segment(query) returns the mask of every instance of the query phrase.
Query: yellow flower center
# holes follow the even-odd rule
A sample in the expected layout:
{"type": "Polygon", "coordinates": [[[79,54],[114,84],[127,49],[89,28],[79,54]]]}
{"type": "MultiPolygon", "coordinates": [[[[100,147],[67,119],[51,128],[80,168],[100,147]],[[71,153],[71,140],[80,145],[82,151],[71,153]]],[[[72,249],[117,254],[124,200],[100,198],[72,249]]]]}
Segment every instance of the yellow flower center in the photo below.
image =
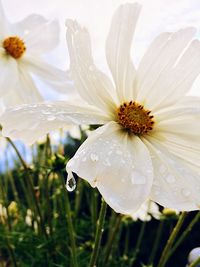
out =
{"type": "Polygon", "coordinates": [[[127,103],[123,103],[118,109],[118,121],[124,128],[137,135],[147,134],[147,133],[153,129],[154,121],[153,119],[154,117],[149,110],[145,110],[143,106],[140,104],[133,101],[131,101],[127,103]]]}
{"type": "Polygon", "coordinates": [[[3,42],[3,46],[6,51],[6,53],[16,59],[19,59],[24,53],[26,49],[25,43],[18,37],[16,36],[6,38],[3,42]]]}

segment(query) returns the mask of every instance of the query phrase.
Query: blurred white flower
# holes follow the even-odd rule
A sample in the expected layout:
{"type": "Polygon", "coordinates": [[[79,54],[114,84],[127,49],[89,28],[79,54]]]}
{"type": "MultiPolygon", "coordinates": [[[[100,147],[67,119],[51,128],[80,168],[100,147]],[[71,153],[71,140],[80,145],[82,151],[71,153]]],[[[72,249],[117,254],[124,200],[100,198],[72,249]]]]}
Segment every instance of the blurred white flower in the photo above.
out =
{"type": "MultiPolygon", "coordinates": [[[[190,264],[186,266],[190,267],[188,266],[191,264],[200,257],[200,247],[198,247],[193,249],[192,249],[190,253],[189,252],[188,260],[188,264],[190,264]]],[[[196,266],[196,267],[200,267],[200,264],[199,264],[197,265],[196,266]]]]}
{"type": "Polygon", "coordinates": [[[200,208],[200,179],[198,174],[200,165],[200,103],[199,98],[186,96],[197,76],[200,72],[200,42],[193,39],[196,31],[192,28],[184,29],[174,33],[163,33],[156,38],[147,50],[137,69],[133,65],[130,55],[131,44],[141,6],[137,4],[126,4],[119,7],[114,15],[106,44],[106,57],[113,78],[113,82],[95,66],[92,57],[89,33],[76,22],[67,20],[67,39],[71,63],[71,71],[77,90],[85,102],[72,104],[60,101],[30,105],[24,105],[7,111],[1,118],[4,134],[15,139],[20,138],[28,143],[32,143],[45,133],[70,123],[77,124],[98,124],[103,126],[94,131],[80,147],[73,158],[68,162],[67,167],[70,175],[73,171],[88,181],[92,186],[97,187],[109,205],[117,212],[125,214],[133,214],[148,199],[170,208],[180,210],[196,210],[200,208]]]}
{"type": "Polygon", "coordinates": [[[0,92],[1,108],[14,105],[18,104],[35,102],[43,99],[40,93],[36,80],[44,82],[54,90],[58,92],[68,92],[67,87],[71,88],[71,84],[67,76],[67,72],[62,71],[45,62],[43,58],[44,55],[54,49],[58,43],[59,39],[59,26],[57,21],[52,21],[50,22],[41,16],[33,14],[18,22],[13,24],[8,21],[4,13],[2,5],[0,0],[0,69],[1,73],[0,80],[0,92]]]}
{"type": "Polygon", "coordinates": [[[135,221],[139,220],[138,219],[142,221],[149,221],[153,218],[152,217],[159,220],[161,216],[161,214],[159,210],[159,206],[155,203],[151,201],[147,200],[146,202],[141,205],[141,206],[135,213],[131,214],[132,219],[135,221]]]}

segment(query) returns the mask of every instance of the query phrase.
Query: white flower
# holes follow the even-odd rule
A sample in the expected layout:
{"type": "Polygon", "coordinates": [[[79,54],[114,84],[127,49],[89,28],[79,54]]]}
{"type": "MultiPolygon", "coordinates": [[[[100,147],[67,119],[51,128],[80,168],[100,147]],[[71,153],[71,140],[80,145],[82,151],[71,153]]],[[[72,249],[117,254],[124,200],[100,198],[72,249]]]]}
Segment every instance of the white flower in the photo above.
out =
{"type": "Polygon", "coordinates": [[[59,26],[57,21],[52,21],[50,22],[41,16],[34,14],[27,17],[23,20],[13,24],[8,21],[4,13],[2,5],[0,0],[0,70],[1,74],[0,79],[0,93],[1,109],[3,104],[5,108],[12,105],[42,101],[43,99],[38,89],[39,86],[35,83],[34,78],[49,85],[55,90],[64,93],[68,88],[63,89],[63,84],[61,87],[58,82],[64,83],[66,88],[69,82],[67,79],[67,74],[63,71],[60,70],[45,62],[43,58],[44,55],[52,50],[58,44],[59,36],[59,26]]]}
{"type": "Polygon", "coordinates": [[[148,198],[166,207],[181,210],[195,210],[200,208],[200,179],[199,175],[200,165],[200,105],[199,98],[186,96],[195,79],[200,72],[200,42],[193,39],[196,31],[192,28],[183,29],[175,33],[163,33],[156,38],[148,49],[136,71],[130,56],[130,50],[135,27],[141,7],[139,4],[126,4],[119,7],[114,15],[106,44],[106,57],[112,74],[113,82],[95,66],[92,57],[89,33],[77,23],[71,20],[67,21],[67,39],[71,63],[71,70],[76,87],[80,94],[87,104],[77,103],[73,105],[63,101],[30,105],[24,105],[15,109],[8,110],[1,118],[4,134],[15,139],[20,138],[29,143],[34,142],[39,137],[50,131],[63,126],[67,123],[80,124],[100,124],[104,125],[93,132],[80,147],[73,158],[67,163],[67,171],[74,172],[88,181],[92,186],[96,186],[107,202],[116,212],[127,214],[133,214],[148,198]]]}
{"type": "Polygon", "coordinates": [[[155,203],[151,201],[147,200],[146,202],[142,204],[140,208],[135,212],[132,214],[131,215],[132,219],[135,221],[139,220],[138,219],[142,221],[150,221],[152,217],[156,219],[160,219],[161,215],[160,211],[159,210],[159,206],[155,203]]]}

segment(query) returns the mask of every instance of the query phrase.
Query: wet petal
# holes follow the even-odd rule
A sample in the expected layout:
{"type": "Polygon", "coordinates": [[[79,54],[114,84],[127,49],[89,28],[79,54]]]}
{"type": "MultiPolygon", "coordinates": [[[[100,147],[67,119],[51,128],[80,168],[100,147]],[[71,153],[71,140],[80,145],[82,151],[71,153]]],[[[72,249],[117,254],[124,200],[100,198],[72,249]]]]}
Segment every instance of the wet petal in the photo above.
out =
{"type": "Polygon", "coordinates": [[[146,147],[140,140],[138,137],[134,136],[131,137],[122,131],[121,127],[117,123],[111,122],[106,125],[99,128],[89,136],[89,137],[80,147],[73,158],[67,163],[67,170],[70,170],[76,173],[81,177],[87,180],[92,186],[96,186],[107,203],[117,212],[126,214],[130,214],[138,209],[145,200],[147,200],[150,192],[153,178],[152,167],[150,156],[146,147]]]}
{"type": "Polygon", "coordinates": [[[191,164],[189,164],[184,160],[177,156],[171,153],[162,143],[149,138],[148,141],[143,140],[151,153],[154,170],[154,180],[151,195],[151,199],[156,202],[165,207],[167,207],[181,211],[188,211],[195,210],[199,209],[200,205],[200,178],[198,174],[191,164]]]}
{"type": "Polygon", "coordinates": [[[15,139],[20,139],[27,143],[27,144],[31,144],[51,131],[61,128],[69,124],[102,124],[110,120],[104,116],[101,112],[93,108],[94,107],[73,105],[63,101],[56,101],[54,102],[47,102],[36,104],[31,104],[23,105],[8,109],[0,118],[0,121],[3,127],[2,135],[15,139]]]}

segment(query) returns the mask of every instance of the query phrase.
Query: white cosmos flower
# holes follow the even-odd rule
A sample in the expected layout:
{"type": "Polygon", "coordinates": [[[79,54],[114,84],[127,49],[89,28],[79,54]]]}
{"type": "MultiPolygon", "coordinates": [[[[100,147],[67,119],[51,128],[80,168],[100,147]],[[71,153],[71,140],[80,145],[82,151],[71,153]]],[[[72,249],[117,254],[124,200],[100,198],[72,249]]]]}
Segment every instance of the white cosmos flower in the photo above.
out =
{"type": "Polygon", "coordinates": [[[67,91],[68,82],[66,73],[45,62],[43,58],[44,55],[52,50],[58,44],[59,38],[59,25],[57,21],[48,21],[40,15],[33,14],[18,22],[13,24],[8,21],[4,13],[2,5],[0,0],[0,69],[1,73],[0,80],[0,93],[1,101],[5,108],[16,104],[29,103],[40,101],[42,101],[42,97],[34,80],[35,77],[49,85],[55,90],[62,93],[67,91]],[[59,82],[65,84],[65,89],[59,85],[59,82]]]}
{"type": "Polygon", "coordinates": [[[95,130],[80,147],[73,158],[68,162],[67,167],[69,174],[73,171],[89,182],[92,186],[96,186],[107,202],[116,212],[127,214],[133,214],[148,198],[166,207],[182,210],[195,210],[200,208],[200,179],[199,175],[200,165],[200,105],[199,98],[185,96],[200,71],[200,42],[193,39],[196,31],[192,28],[183,29],[174,33],[163,33],[156,38],[146,52],[137,69],[134,66],[130,57],[130,49],[135,28],[141,7],[139,4],[126,4],[119,7],[114,15],[106,44],[106,53],[107,61],[113,77],[113,82],[93,64],[89,33],[76,22],[67,20],[67,39],[71,63],[71,70],[76,87],[86,104],[84,105],[80,103],[70,104],[64,101],[21,106],[14,109],[9,109],[1,118],[4,134],[14,139],[20,138],[28,143],[32,143],[45,133],[69,123],[78,124],[101,124],[102,126],[95,130]]]}

